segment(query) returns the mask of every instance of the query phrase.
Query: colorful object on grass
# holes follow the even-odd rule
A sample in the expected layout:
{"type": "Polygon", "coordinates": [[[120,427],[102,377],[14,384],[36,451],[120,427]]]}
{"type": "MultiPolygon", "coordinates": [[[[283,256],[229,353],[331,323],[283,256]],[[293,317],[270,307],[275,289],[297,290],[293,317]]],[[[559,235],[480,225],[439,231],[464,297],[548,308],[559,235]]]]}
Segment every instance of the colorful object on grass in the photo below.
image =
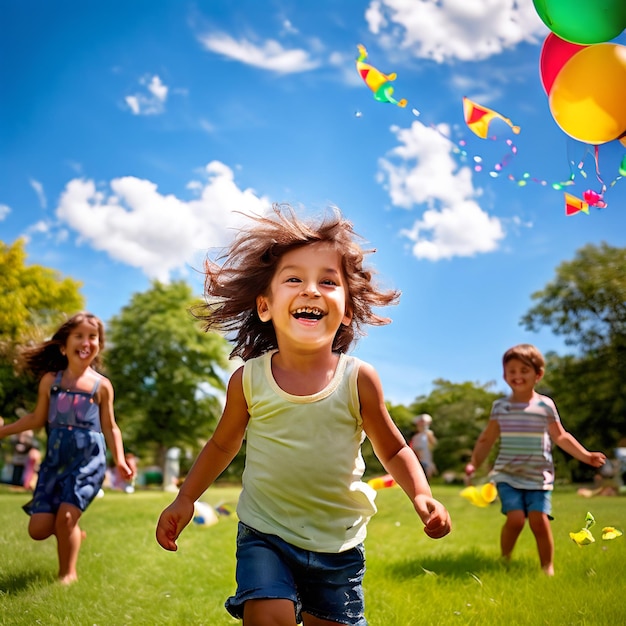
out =
{"type": "Polygon", "coordinates": [[[589,214],[589,204],[582,200],[568,193],[564,192],[565,204],[565,212],[566,216],[570,216],[582,212],[589,214]]]}
{"type": "Polygon", "coordinates": [[[202,526],[210,526],[215,525],[218,521],[218,515],[211,505],[197,500],[194,504],[194,508],[193,523],[202,526]]]}
{"type": "Polygon", "coordinates": [[[612,527],[604,527],[602,530],[602,540],[611,540],[622,536],[623,535],[622,531],[616,528],[612,527]]]}
{"type": "Polygon", "coordinates": [[[483,508],[495,501],[497,495],[497,491],[496,487],[493,483],[489,482],[478,488],[474,486],[469,486],[461,491],[460,495],[476,506],[483,508]]]}
{"type": "Polygon", "coordinates": [[[489,126],[494,119],[500,119],[510,126],[515,135],[520,133],[520,127],[513,124],[510,119],[506,118],[498,112],[478,104],[466,97],[463,97],[464,118],[467,125],[476,135],[484,139],[488,136],[489,126]]]}
{"type": "Polygon", "coordinates": [[[387,74],[382,73],[376,68],[369,64],[364,62],[367,57],[367,49],[360,43],[357,47],[359,51],[359,56],[356,61],[356,67],[361,77],[373,93],[376,100],[381,102],[394,104],[402,108],[406,107],[407,103],[407,99],[396,100],[393,96],[394,89],[390,82],[395,80],[397,76],[395,73],[387,74]]]}
{"type": "Polygon", "coordinates": [[[579,547],[596,542],[591,532],[586,528],[584,528],[579,531],[575,533],[570,531],[569,536],[579,547]]]}
{"type": "Polygon", "coordinates": [[[376,490],[392,487],[397,484],[391,475],[387,474],[382,476],[373,478],[368,480],[367,484],[371,487],[376,490]]]}
{"type": "Polygon", "coordinates": [[[595,542],[595,539],[589,529],[595,525],[595,519],[593,515],[588,511],[585,518],[585,527],[577,532],[570,532],[569,534],[570,538],[580,547],[590,544],[595,542]]]}

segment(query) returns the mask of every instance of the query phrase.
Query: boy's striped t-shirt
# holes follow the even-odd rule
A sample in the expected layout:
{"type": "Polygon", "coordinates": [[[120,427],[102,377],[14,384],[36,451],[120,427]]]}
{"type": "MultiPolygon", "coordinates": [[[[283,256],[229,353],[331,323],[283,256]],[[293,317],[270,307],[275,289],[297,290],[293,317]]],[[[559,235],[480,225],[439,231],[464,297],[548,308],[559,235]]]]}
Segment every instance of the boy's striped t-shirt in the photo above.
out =
{"type": "Polygon", "coordinates": [[[493,469],[492,476],[495,482],[503,482],[517,488],[527,489],[552,490],[554,482],[554,467],[552,453],[552,444],[548,430],[551,424],[560,421],[557,409],[552,399],[536,392],[530,402],[524,403],[513,402],[508,398],[502,398],[495,401],[492,407],[490,419],[497,421],[500,429],[500,447],[493,469]]]}

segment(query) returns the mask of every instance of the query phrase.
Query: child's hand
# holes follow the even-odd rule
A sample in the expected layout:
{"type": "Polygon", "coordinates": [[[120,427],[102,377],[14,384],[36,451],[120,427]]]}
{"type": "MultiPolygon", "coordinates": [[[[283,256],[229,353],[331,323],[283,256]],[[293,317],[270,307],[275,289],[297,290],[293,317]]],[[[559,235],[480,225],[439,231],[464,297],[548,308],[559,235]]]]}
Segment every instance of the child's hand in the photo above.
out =
{"type": "Polygon", "coordinates": [[[135,476],[135,471],[127,464],[125,460],[122,460],[116,464],[116,466],[120,476],[127,482],[131,480],[135,476]]]}
{"type": "Polygon", "coordinates": [[[451,520],[448,511],[439,501],[427,496],[417,496],[415,503],[415,507],[417,512],[424,524],[424,531],[429,537],[434,539],[441,538],[448,534],[451,530],[451,520]]]}
{"type": "Polygon", "coordinates": [[[175,552],[178,548],[176,541],[182,531],[192,519],[194,512],[194,504],[188,500],[178,498],[163,511],[158,521],[156,532],[156,540],[164,549],[175,552]]]}
{"type": "Polygon", "coordinates": [[[468,463],[465,467],[465,472],[466,476],[470,477],[471,476],[475,473],[475,467],[472,463],[468,463]]]}
{"type": "Polygon", "coordinates": [[[588,464],[593,467],[598,468],[604,465],[606,461],[606,457],[604,453],[600,452],[590,452],[590,458],[588,464]]]}

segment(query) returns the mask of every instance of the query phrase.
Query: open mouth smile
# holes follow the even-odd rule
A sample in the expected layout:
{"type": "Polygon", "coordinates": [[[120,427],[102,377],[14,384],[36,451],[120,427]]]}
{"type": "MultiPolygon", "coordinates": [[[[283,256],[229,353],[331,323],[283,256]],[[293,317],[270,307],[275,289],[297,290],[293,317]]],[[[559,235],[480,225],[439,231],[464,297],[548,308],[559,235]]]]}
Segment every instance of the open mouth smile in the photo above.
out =
{"type": "Polygon", "coordinates": [[[324,316],[324,312],[320,309],[316,307],[301,307],[297,309],[291,314],[297,319],[320,320],[324,316]]]}

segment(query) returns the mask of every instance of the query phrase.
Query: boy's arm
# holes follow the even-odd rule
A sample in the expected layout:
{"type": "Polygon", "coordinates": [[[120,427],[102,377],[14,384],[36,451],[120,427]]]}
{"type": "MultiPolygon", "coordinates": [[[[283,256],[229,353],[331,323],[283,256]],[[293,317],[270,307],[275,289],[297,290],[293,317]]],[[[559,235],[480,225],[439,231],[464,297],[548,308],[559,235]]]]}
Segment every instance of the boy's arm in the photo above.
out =
{"type": "Polygon", "coordinates": [[[499,437],[500,433],[499,425],[496,420],[490,420],[476,442],[470,461],[465,468],[466,474],[471,475],[482,464],[489,454],[492,447],[499,437]]]}
{"type": "Polygon", "coordinates": [[[575,437],[565,430],[560,422],[553,422],[549,427],[548,432],[554,444],[578,460],[596,468],[601,467],[606,462],[606,457],[604,453],[600,452],[590,452],[575,439],[575,437]]]}
{"type": "Polygon", "coordinates": [[[164,510],[159,519],[156,532],[157,541],[165,549],[173,551],[177,549],[176,540],[184,528],[193,517],[194,504],[202,494],[228,466],[241,448],[249,418],[248,410],[243,391],[242,375],[244,367],[240,367],[231,377],[228,386],[224,410],[215,431],[198,456],[183,483],[175,500],[164,510]]]}
{"type": "Polygon", "coordinates": [[[451,524],[448,512],[443,505],[433,498],[429,484],[415,453],[410,449],[401,433],[391,418],[385,406],[382,388],[379,377],[372,366],[366,363],[361,363],[358,376],[358,389],[364,430],[371,442],[375,453],[385,469],[391,475],[411,500],[415,509],[425,526],[425,533],[432,538],[441,538],[450,532],[451,524]]]}
{"type": "Polygon", "coordinates": [[[54,380],[54,374],[46,373],[39,382],[37,403],[33,412],[24,415],[16,421],[5,425],[0,419],[0,439],[15,434],[28,430],[37,430],[41,428],[46,424],[48,416],[49,399],[50,389],[54,380]]]}

